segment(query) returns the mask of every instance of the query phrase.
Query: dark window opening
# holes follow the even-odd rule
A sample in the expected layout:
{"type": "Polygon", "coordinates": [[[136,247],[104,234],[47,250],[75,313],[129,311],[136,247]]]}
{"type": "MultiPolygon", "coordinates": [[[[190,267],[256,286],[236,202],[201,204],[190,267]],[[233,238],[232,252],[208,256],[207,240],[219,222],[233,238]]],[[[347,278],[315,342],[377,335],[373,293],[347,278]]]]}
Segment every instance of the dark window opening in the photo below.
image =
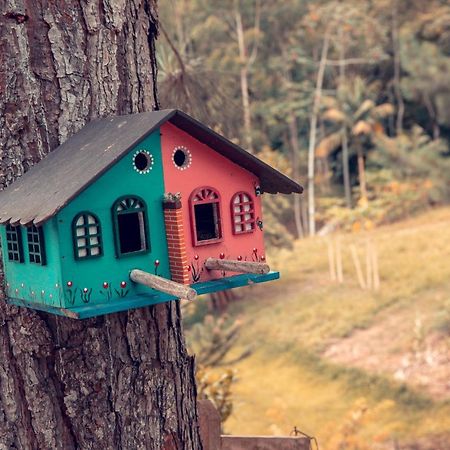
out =
{"type": "Polygon", "coordinates": [[[206,187],[202,187],[193,192],[190,197],[191,213],[191,220],[193,243],[195,246],[200,245],[206,245],[221,241],[222,237],[222,230],[220,210],[220,198],[219,194],[214,188],[206,187]]]}
{"type": "Polygon", "coordinates": [[[23,263],[24,262],[23,251],[21,230],[20,227],[14,227],[8,224],[6,227],[6,231],[7,251],[8,260],[11,261],[23,263]]]}
{"type": "Polygon", "coordinates": [[[187,155],[186,154],[183,150],[179,149],[177,149],[174,154],[173,158],[175,163],[178,167],[183,167],[185,164],[187,159],[187,155]]]}
{"type": "Polygon", "coordinates": [[[147,230],[146,207],[144,202],[140,199],[136,197],[125,197],[115,202],[113,210],[116,245],[116,251],[118,257],[129,254],[145,252],[149,249],[149,242],[147,236],[147,230]]]}
{"type": "Polygon", "coordinates": [[[135,166],[139,171],[143,171],[149,168],[151,164],[150,156],[145,152],[140,152],[135,156],[134,161],[135,166]]]}
{"type": "Polygon", "coordinates": [[[216,239],[220,237],[219,231],[218,214],[218,203],[208,203],[204,204],[194,205],[195,218],[196,230],[197,241],[203,241],[212,239],[216,239]]]}
{"type": "Polygon", "coordinates": [[[44,237],[42,227],[37,227],[33,225],[27,229],[28,250],[30,263],[42,265],[46,265],[46,259],[44,243],[44,237]]]}
{"type": "Polygon", "coordinates": [[[146,249],[145,240],[145,233],[143,233],[143,214],[140,212],[124,214],[118,216],[118,227],[120,248],[120,252],[123,254],[141,251],[146,249]]]}

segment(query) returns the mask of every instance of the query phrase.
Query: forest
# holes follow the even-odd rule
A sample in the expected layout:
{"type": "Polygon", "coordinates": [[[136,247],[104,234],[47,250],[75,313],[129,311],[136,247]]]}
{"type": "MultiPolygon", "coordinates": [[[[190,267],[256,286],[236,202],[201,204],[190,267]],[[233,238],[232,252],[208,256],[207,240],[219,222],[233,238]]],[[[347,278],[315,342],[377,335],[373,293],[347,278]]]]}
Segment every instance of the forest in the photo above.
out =
{"type": "Polygon", "coordinates": [[[281,236],[300,237],[338,228],[363,228],[394,221],[430,206],[449,201],[450,177],[449,141],[450,137],[450,8],[446,0],[375,0],[353,1],[287,0],[272,2],[257,0],[171,0],[160,3],[161,35],[158,43],[159,87],[162,107],[179,107],[287,173],[306,188],[303,197],[272,199],[268,203],[267,230],[274,245],[283,245],[281,236]]]}
{"type": "Polygon", "coordinates": [[[302,196],[266,196],[264,228],[272,262],[282,271],[283,281],[275,287],[237,294],[225,308],[213,309],[203,303],[187,309],[185,320],[189,347],[198,360],[197,383],[200,398],[211,398],[220,411],[226,433],[289,435],[295,425],[309,436],[316,436],[322,449],[382,450],[449,449],[449,392],[450,306],[448,302],[448,230],[450,190],[450,6],[446,0],[286,0],[275,2],[260,0],[172,0],[160,2],[160,35],[158,41],[159,93],[162,108],[181,108],[304,185],[302,196]],[[380,273],[372,283],[364,251],[371,246],[378,248],[380,273]],[[342,250],[341,279],[330,265],[330,253],[342,250]]]}

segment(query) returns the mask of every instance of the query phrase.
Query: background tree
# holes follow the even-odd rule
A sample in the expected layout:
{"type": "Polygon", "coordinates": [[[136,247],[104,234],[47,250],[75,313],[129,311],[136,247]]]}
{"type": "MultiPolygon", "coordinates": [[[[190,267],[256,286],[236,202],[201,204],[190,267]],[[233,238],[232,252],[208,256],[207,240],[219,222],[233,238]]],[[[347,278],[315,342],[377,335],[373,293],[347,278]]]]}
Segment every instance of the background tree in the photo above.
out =
{"type": "MultiPolygon", "coordinates": [[[[7,449],[155,449],[200,449],[196,412],[196,392],[192,357],[187,354],[181,329],[180,310],[177,302],[79,321],[59,317],[28,309],[9,306],[1,299],[0,307],[0,449],[7,449]]],[[[33,2],[13,0],[1,3],[0,40],[2,44],[0,78],[0,159],[1,187],[5,187],[44,156],[91,120],[100,116],[148,111],[157,106],[155,44],[158,28],[156,0],[116,2],[104,1],[33,2]]],[[[52,180],[41,180],[48,184],[50,196],[52,180]]]]}
{"type": "Polygon", "coordinates": [[[340,86],[338,98],[327,98],[325,102],[326,107],[321,116],[323,120],[335,125],[338,129],[324,137],[319,144],[317,150],[318,155],[326,158],[330,154],[338,149],[348,146],[350,138],[350,145],[355,151],[357,160],[360,201],[366,204],[368,199],[364,155],[365,141],[375,134],[385,133],[382,121],[394,112],[392,105],[388,103],[377,105],[373,99],[377,92],[376,85],[369,86],[361,77],[353,77],[344,85],[340,86]]]}

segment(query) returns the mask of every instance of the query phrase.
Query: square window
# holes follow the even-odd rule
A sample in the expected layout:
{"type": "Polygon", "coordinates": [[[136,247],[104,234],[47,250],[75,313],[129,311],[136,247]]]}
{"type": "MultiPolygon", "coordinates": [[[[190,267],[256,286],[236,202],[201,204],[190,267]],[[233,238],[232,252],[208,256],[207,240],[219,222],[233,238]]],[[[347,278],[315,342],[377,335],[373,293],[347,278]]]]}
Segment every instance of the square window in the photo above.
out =
{"type": "Polygon", "coordinates": [[[14,227],[8,224],[6,228],[7,246],[7,250],[8,260],[21,263],[24,261],[23,255],[22,238],[21,230],[20,226],[14,227]]]}
{"type": "Polygon", "coordinates": [[[29,262],[45,266],[46,262],[43,231],[42,227],[37,227],[33,225],[27,229],[27,236],[29,255],[29,262]]]}

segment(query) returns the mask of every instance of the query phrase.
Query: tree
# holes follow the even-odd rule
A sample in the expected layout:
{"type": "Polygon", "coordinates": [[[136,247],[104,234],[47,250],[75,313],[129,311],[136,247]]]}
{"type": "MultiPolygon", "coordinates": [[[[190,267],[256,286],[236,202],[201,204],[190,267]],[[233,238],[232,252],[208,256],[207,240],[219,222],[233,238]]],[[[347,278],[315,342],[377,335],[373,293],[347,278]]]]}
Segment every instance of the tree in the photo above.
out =
{"type": "MultiPolygon", "coordinates": [[[[251,52],[248,52],[242,15],[240,1],[234,0],[234,7],[235,28],[239,51],[240,73],[240,77],[241,93],[243,110],[244,128],[247,147],[250,153],[254,153],[252,134],[252,125],[250,101],[249,74],[250,70],[256,59],[258,47],[258,40],[255,40],[251,52]]],[[[260,13],[260,0],[256,0],[255,11],[255,19],[254,28],[256,35],[259,33],[260,13]]]]}
{"type": "MultiPolygon", "coordinates": [[[[301,183],[301,154],[304,144],[302,137],[302,132],[309,118],[310,99],[314,84],[309,79],[309,73],[297,63],[297,56],[303,52],[302,31],[298,24],[306,12],[305,6],[301,0],[283,1],[283,5],[277,4],[272,5],[265,15],[271,18],[263,22],[264,40],[261,44],[261,52],[269,52],[263,56],[265,73],[262,81],[270,86],[270,96],[263,101],[255,102],[255,118],[261,120],[273,130],[279,130],[281,141],[286,152],[289,156],[290,164],[281,170],[291,169],[290,176],[296,181],[301,183]]],[[[294,220],[297,238],[304,237],[307,233],[307,221],[302,219],[302,212],[306,212],[306,205],[301,196],[293,196],[287,204],[288,209],[293,209],[294,220]]],[[[268,155],[266,150],[267,146],[263,146],[258,154],[265,159],[268,155]]],[[[260,91],[269,91],[268,86],[254,86],[260,91]]],[[[270,163],[279,165],[280,157],[270,163]]],[[[275,208],[268,206],[269,209],[279,209],[280,204],[275,208]]],[[[265,216],[267,222],[269,210],[265,216]]],[[[273,220],[270,220],[272,230],[273,220]]]]}
{"type": "MultiPolygon", "coordinates": [[[[233,86],[239,79],[239,90],[234,87],[232,96],[239,96],[242,110],[242,118],[238,116],[239,128],[242,128],[242,140],[249,152],[254,152],[251,98],[251,79],[253,67],[256,63],[261,35],[260,25],[262,14],[261,0],[234,0],[228,4],[218,0],[193,0],[188,4],[195,17],[195,21],[191,18],[189,38],[186,43],[189,49],[195,49],[188,54],[190,58],[196,57],[200,59],[200,64],[209,67],[210,72],[220,73],[221,80],[214,87],[217,91],[224,88],[224,78],[233,77],[233,86]]],[[[234,111],[236,117],[237,104],[229,105],[234,111]]],[[[174,6],[183,2],[183,0],[175,0],[174,6]]]]}
{"type": "Polygon", "coordinates": [[[203,59],[198,57],[193,49],[196,45],[190,33],[194,33],[197,25],[193,19],[197,16],[191,11],[197,6],[193,3],[186,0],[175,0],[161,3],[159,10],[161,19],[160,28],[162,39],[159,39],[157,48],[158,64],[158,89],[161,105],[165,108],[177,108],[195,117],[212,128],[228,136],[232,136],[236,132],[229,127],[230,121],[227,112],[234,110],[234,105],[230,101],[229,91],[234,82],[217,71],[205,66],[203,59]]]}
{"type": "Polygon", "coordinates": [[[409,104],[405,114],[414,115],[414,119],[436,139],[441,136],[441,127],[445,134],[446,129],[450,128],[450,119],[448,113],[448,109],[450,102],[450,87],[448,81],[448,75],[450,68],[450,13],[450,5],[443,5],[418,16],[416,21],[403,25],[408,32],[403,31],[402,52],[402,70],[404,75],[401,81],[401,89],[407,103],[409,104]]]}
{"type": "MultiPolygon", "coordinates": [[[[351,65],[372,64],[379,59],[380,50],[378,41],[382,41],[376,21],[366,16],[366,7],[359,2],[355,3],[351,1],[339,2],[327,2],[322,6],[312,8],[303,22],[315,41],[323,42],[321,46],[319,63],[317,63],[316,86],[312,99],[310,122],[308,153],[308,199],[309,231],[311,235],[315,235],[315,154],[317,135],[318,116],[323,91],[326,87],[324,78],[327,67],[339,66],[338,86],[344,82],[346,77],[345,67],[351,65]],[[360,47],[363,42],[365,44],[364,57],[360,57],[361,51],[360,47]],[[331,60],[333,54],[337,54],[338,60],[331,60]]],[[[343,129],[343,159],[344,177],[347,202],[350,205],[349,190],[349,173],[347,151],[347,136],[343,129]]]]}
{"type": "MultiPolygon", "coordinates": [[[[180,310],[178,302],[80,321],[63,318],[28,309],[9,306],[1,299],[0,304],[0,449],[155,449],[201,449],[197,421],[193,358],[187,354],[181,328],[180,310]]],[[[146,111],[158,106],[156,86],[155,41],[158,30],[156,0],[57,2],[25,2],[13,0],[2,4],[0,35],[2,44],[0,78],[0,152],[1,187],[7,185],[90,120],[100,116],[146,111]]],[[[48,184],[51,195],[51,180],[41,180],[48,184]]]]}
{"type": "Polygon", "coordinates": [[[363,203],[367,202],[367,192],[363,145],[362,138],[371,136],[375,133],[383,133],[383,128],[381,121],[394,113],[392,105],[388,103],[378,105],[369,97],[374,96],[374,86],[369,87],[361,77],[355,77],[346,85],[340,87],[339,99],[327,98],[327,107],[322,115],[322,119],[339,126],[338,130],[329,134],[320,142],[316,151],[319,155],[326,156],[340,147],[346,148],[350,136],[351,142],[356,150],[358,166],[358,174],[360,189],[360,196],[363,203]]]}

